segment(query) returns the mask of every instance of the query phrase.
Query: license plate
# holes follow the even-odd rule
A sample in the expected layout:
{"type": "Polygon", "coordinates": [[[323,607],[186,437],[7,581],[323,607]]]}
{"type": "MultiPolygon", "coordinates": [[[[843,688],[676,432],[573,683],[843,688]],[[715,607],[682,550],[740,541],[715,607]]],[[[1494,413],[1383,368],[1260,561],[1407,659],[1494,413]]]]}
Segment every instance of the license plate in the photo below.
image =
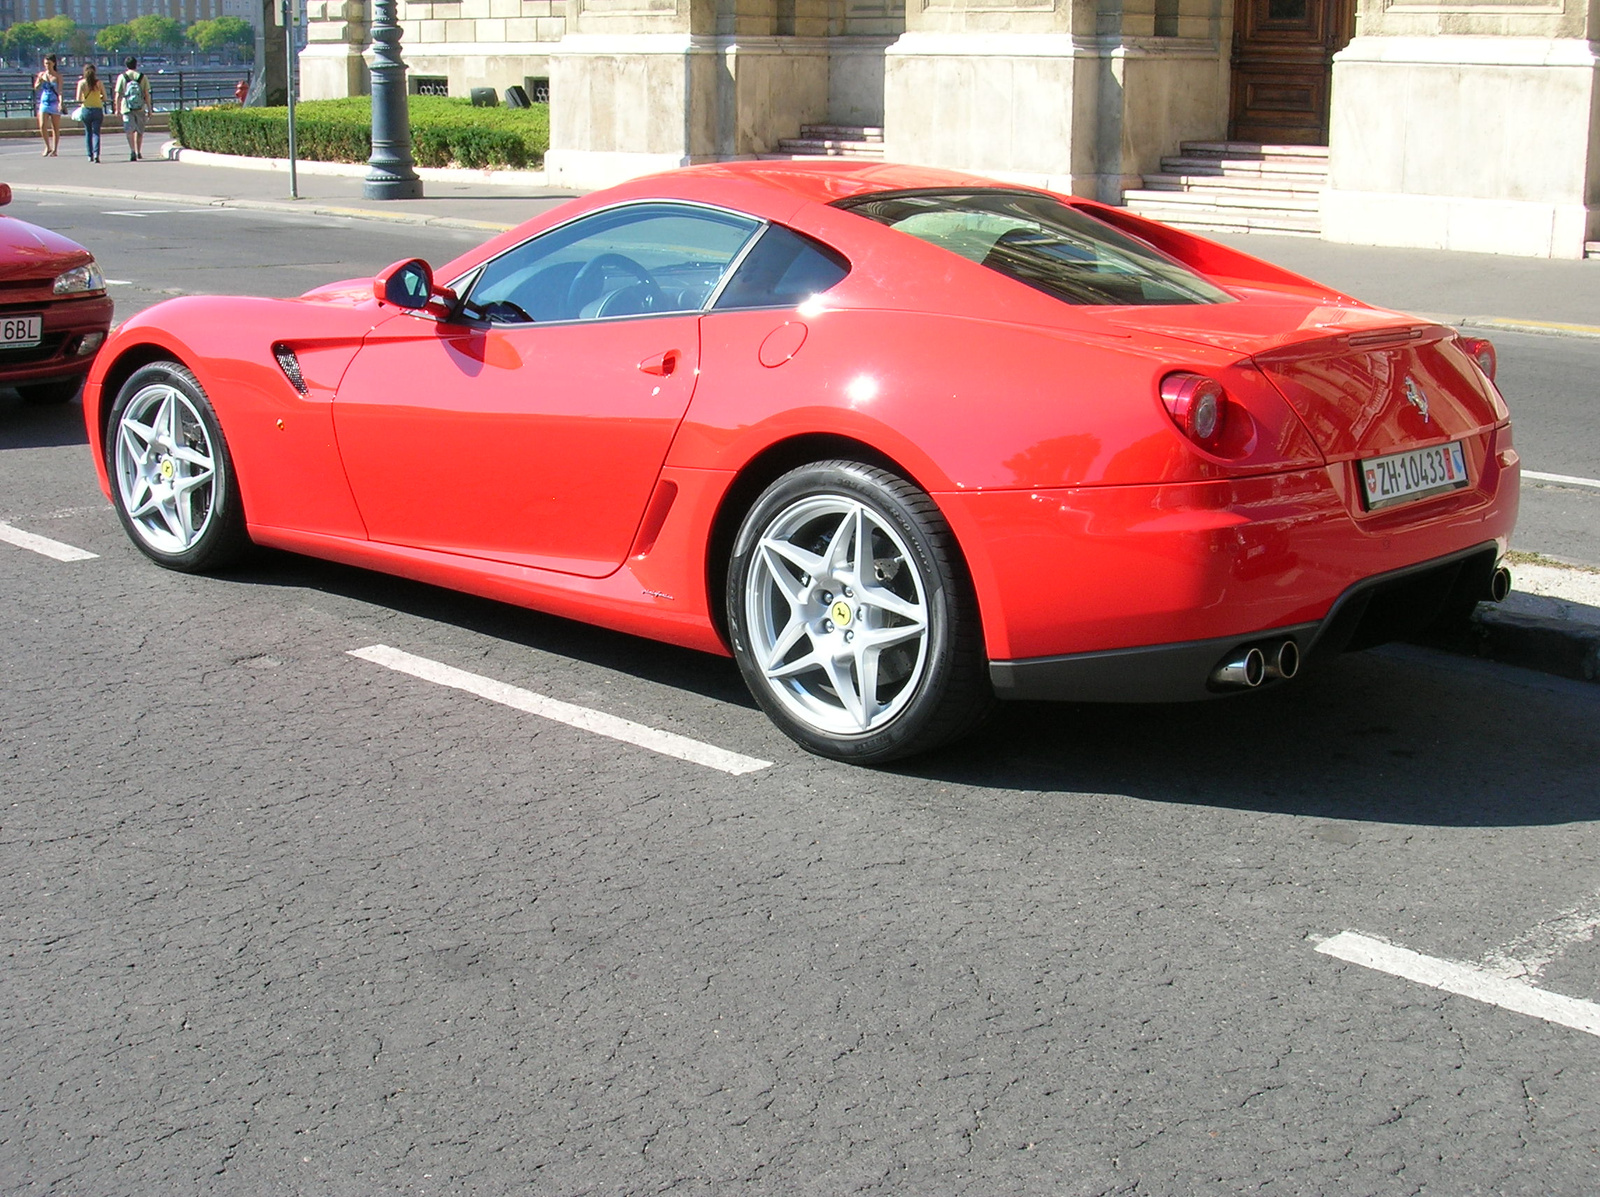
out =
{"type": "Polygon", "coordinates": [[[1440,492],[1467,486],[1469,482],[1462,443],[1458,442],[1364,460],[1360,463],[1367,510],[1374,510],[1440,492]]]}
{"type": "Polygon", "coordinates": [[[35,346],[40,343],[42,335],[42,315],[25,315],[0,318],[0,347],[10,348],[35,346]]]}

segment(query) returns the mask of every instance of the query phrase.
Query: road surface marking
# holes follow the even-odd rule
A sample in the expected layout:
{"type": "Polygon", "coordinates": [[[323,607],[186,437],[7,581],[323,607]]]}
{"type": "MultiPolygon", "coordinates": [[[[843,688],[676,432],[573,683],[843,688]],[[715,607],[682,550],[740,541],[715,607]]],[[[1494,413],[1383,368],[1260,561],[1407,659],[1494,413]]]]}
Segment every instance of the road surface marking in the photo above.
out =
{"type": "Polygon", "coordinates": [[[0,541],[64,562],[82,561],[97,558],[97,554],[48,538],[24,531],[6,523],[0,522],[0,541]]]}
{"type": "Polygon", "coordinates": [[[1600,1004],[1547,991],[1522,980],[1499,975],[1483,967],[1431,957],[1351,931],[1344,931],[1317,945],[1316,951],[1351,963],[1600,1037],[1600,1004]]]}
{"type": "Polygon", "coordinates": [[[350,651],[348,654],[433,683],[455,688],[540,717],[734,775],[751,773],[771,766],[772,762],[749,757],[668,732],[661,731],[609,714],[557,700],[381,644],[350,651]]]}
{"type": "Polygon", "coordinates": [[[1564,475],[1523,470],[1521,474],[1522,478],[1538,481],[1600,489],[1600,479],[1595,479],[1564,475]]]}

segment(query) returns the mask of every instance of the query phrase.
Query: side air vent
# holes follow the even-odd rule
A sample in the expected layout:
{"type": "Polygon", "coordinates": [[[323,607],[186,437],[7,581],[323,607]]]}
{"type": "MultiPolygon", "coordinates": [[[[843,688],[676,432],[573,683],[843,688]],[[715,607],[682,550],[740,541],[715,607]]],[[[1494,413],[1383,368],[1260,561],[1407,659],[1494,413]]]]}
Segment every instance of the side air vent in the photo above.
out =
{"type": "Polygon", "coordinates": [[[306,395],[308,390],[303,377],[299,361],[291,348],[283,343],[275,343],[273,347],[273,353],[282,371],[300,395],[306,395]]]}

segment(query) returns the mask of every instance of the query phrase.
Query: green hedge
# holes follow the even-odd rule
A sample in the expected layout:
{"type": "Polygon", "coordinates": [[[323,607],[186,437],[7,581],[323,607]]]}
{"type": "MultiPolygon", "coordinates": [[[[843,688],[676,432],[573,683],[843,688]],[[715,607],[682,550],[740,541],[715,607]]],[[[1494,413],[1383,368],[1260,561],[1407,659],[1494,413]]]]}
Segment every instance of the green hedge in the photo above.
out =
{"type": "MultiPolygon", "coordinates": [[[[539,168],[549,143],[548,105],[537,104],[528,109],[474,108],[467,99],[430,96],[409,96],[409,113],[414,161],[420,166],[539,168]]],[[[249,108],[226,106],[171,112],[173,137],[186,148],[235,155],[282,158],[289,154],[286,108],[249,108]]],[[[371,109],[368,97],[303,102],[296,107],[296,153],[302,159],[363,163],[370,157],[371,109]]]]}

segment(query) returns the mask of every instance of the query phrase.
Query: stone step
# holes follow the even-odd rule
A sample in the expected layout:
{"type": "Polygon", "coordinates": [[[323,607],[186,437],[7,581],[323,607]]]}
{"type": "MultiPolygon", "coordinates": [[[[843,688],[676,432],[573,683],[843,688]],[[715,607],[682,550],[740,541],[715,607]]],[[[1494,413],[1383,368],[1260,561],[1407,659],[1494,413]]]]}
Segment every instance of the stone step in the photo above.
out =
{"type": "Polygon", "coordinates": [[[839,140],[819,138],[786,138],[779,141],[779,148],[783,153],[796,156],[853,156],[882,158],[884,151],[883,143],[860,140],[839,140]]]}
{"type": "Polygon", "coordinates": [[[1317,214],[1320,210],[1320,196],[1299,198],[1251,193],[1203,193],[1149,189],[1129,189],[1124,194],[1125,203],[1151,203],[1188,210],[1218,208],[1317,214]]]}
{"type": "Polygon", "coordinates": [[[1326,146],[1302,145],[1282,145],[1240,142],[1202,142],[1186,141],[1180,143],[1180,151],[1188,155],[1235,159],[1283,158],[1319,160],[1326,165],[1330,149],[1326,146]]]}
{"type": "Polygon", "coordinates": [[[1161,160],[1162,171],[1167,173],[1216,174],[1230,174],[1269,177],[1325,179],[1329,172],[1327,166],[1306,162],[1272,162],[1206,158],[1198,156],[1164,156],[1161,160]]]}
{"type": "Polygon", "coordinates": [[[1174,205],[1147,200],[1139,200],[1126,204],[1128,210],[1144,217],[1177,227],[1197,231],[1224,232],[1264,232],[1318,236],[1321,230],[1320,214],[1312,213],[1297,213],[1252,209],[1227,209],[1174,205]]]}
{"type": "Polygon", "coordinates": [[[885,130],[881,127],[836,125],[827,124],[823,125],[801,125],[801,138],[815,140],[832,140],[866,142],[883,142],[885,130]]]}
{"type": "Polygon", "coordinates": [[[757,160],[769,161],[814,162],[821,160],[860,161],[880,162],[884,160],[882,154],[854,153],[803,153],[769,152],[755,155],[757,160]]]}
{"type": "Polygon", "coordinates": [[[1175,174],[1156,174],[1143,176],[1144,187],[1148,190],[1210,192],[1219,191],[1309,197],[1317,196],[1325,188],[1315,182],[1298,177],[1284,178],[1261,178],[1245,176],[1175,174]]]}
{"type": "Polygon", "coordinates": [[[1585,258],[1600,258],[1600,241],[1586,241],[1584,250],[1585,258]]]}

